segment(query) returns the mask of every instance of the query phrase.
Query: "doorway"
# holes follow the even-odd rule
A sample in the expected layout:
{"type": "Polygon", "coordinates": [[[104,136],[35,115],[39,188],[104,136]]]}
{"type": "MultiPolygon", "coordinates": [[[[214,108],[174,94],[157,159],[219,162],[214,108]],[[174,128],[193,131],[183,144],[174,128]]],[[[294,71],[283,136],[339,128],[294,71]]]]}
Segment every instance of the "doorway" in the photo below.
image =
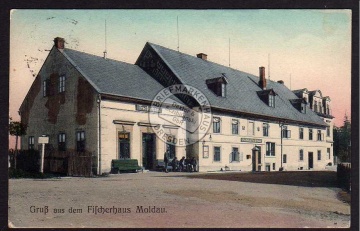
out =
{"type": "Polygon", "coordinates": [[[252,171],[261,171],[261,147],[257,146],[255,151],[255,149],[252,150],[252,171]]]}
{"type": "Polygon", "coordinates": [[[142,138],[142,142],[143,146],[142,155],[143,167],[145,167],[145,169],[154,169],[155,166],[154,165],[156,154],[156,142],[155,134],[151,133],[143,133],[142,138]]]}
{"type": "Polygon", "coordinates": [[[118,146],[119,150],[118,151],[119,155],[119,159],[130,159],[130,133],[123,132],[119,132],[118,135],[118,142],[119,142],[118,146]]]}
{"type": "Polygon", "coordinates": [[[313,152],[308,152],[308,165],[309,169],[312,169],[313,167],[313,152]]]}

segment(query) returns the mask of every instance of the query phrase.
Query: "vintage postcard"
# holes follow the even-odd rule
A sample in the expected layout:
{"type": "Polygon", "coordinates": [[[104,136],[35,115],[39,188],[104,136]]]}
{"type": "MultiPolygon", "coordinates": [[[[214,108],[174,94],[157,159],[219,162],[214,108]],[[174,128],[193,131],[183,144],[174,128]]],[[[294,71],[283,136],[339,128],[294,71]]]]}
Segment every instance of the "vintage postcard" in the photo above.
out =
{"type": "Polygon", "coordinates": [[[10,227],[23,228],[350,228],[351,89],[351,45],[352,9],[294,10],[219,10],[37,10],[13,9],[10,15],[10,86],[9,199],[8,221],[10,227]]]}

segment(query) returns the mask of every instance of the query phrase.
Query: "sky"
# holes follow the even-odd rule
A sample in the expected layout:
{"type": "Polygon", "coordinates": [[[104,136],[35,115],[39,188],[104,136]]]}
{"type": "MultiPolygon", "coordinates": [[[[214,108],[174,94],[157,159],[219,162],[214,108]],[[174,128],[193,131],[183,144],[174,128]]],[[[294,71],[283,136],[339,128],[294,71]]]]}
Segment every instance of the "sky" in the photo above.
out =
{"type": "Polygon", "coordinates": [[[18,109],[53,45],[53,38],[62,36],[66,42],[65,47],[101,56],[106,47],[108,58],[131,63],[135,62],[147,41],[176,50],[178,46],[180,51],[194,56],[198,53],[206,53],[209,60],[236,69],[258,75],[260,65],[266,67],[266,73],[268,77],[270,63],[270,80],[283,80],[288,88],[293,90],[305,88],[309,90],[321,90],[322,94],[331,98],[332,112],[336,126],[342,126],[345,113],[351,118],[351,10],[12,10],[10,17],[10,116],[15,120],[19,120],[18,109]]]}

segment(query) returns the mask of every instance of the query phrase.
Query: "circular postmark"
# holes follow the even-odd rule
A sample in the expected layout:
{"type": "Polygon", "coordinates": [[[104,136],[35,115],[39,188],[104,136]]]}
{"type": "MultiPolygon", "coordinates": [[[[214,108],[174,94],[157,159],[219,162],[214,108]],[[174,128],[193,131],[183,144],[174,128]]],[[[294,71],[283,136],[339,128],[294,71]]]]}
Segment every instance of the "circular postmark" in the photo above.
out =
{"type": "Polygon", "coordinates": [[[149,121],[154,132],[157,136],[159,138],[165,142],[177,146],[185,146],[193,144],[201,140],[207,133],[212,123],[211,105],[205,95],[198,89],[189,85],[177,84],[162,89],[153,99],[149,112],[149,121]]]}

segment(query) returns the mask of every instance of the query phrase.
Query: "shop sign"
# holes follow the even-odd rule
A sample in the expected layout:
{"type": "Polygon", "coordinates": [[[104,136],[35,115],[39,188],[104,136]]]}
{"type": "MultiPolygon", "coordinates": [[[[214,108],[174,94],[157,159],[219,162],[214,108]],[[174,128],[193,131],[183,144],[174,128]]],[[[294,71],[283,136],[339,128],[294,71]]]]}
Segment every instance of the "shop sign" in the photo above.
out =
{"type": "Polygon", "coordinates": [[[262,139],[247,138],[241,138],[241,142],[256,143],[262,143],[262,139]]]}

